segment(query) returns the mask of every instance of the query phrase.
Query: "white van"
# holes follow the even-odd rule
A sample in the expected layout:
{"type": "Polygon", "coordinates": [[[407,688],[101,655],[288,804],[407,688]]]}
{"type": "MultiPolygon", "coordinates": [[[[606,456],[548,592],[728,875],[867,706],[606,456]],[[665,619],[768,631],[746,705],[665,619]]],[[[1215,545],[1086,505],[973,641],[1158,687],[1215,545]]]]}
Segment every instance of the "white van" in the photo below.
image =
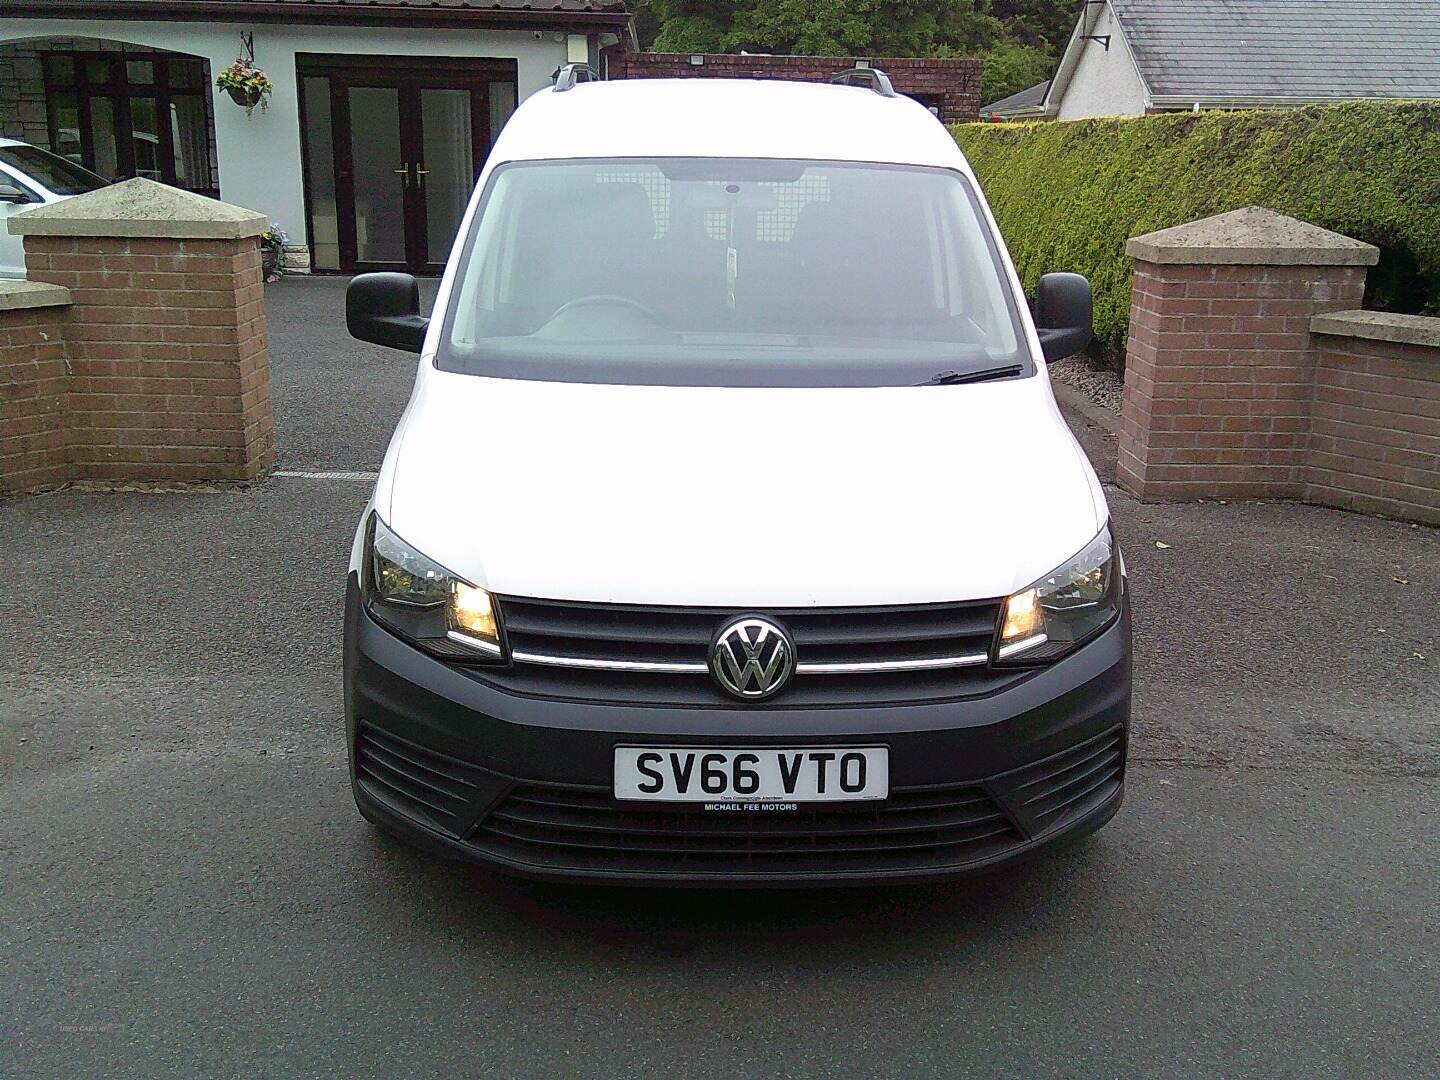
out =
{"type": "Polygon", "coordinates": [[[569,68],[510,119],[479,180],[427,321],[408,275],[364,274],[349,285],[346,320],[355,337],[420,353],[416,382],[353,543],[345,632],[345,701],[355,801],[368,820],[434,849],[523,875],[569,880],[741,884],[848,883],[940,877],[993,865],[1107,822],[1122,800],[1131,688],[1129,598],[1102,488],[1055,406],[1045,365],[1090,341],[1090,286],[1075,274],[1044,276],[1031,310],[968,164],[941,123],[872,68],[841,73],[835,85],[715,80],[583,81],[569,68]]]}

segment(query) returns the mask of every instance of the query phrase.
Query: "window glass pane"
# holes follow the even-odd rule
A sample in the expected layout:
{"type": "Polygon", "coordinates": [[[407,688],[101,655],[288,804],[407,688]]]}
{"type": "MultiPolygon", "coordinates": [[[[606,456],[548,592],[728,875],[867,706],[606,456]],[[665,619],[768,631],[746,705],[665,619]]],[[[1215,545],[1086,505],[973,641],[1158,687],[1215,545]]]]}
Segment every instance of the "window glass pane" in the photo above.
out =
{"type": "Polygon", "coordinates": [[[313,266],[317,269],[340,269],[334,171],[333,138],[329,79],[324,77],[306,77],[302,83],[305,121],[304,132],[311,230],[309,241],[313,266]]]}
{"type": "Polygon", "coordinates": [[[516,87],[514,83],[506,82],[493,82],[489,84],[490,139],[492,147],[503,127],[516,107],[516,87]]]}
{"type": "Polygon", "coordinates": [[[471,91],[462,89],[425,89],[421,90],[424,174],[421,187],[426,213],[427,257],[431,263],[443,262],[448,255],[473,187],[474,177],[472,154],[471,91]]]}
{"type": "Polygon", "coordinates": [[[214,188],[210,173],[208,126],[204,99],[197,95],[174,95],[171,100],[171,117],[172,139],[174,147],[175,185],[193,190],[205,190],[214,188]]]}
{"type": "Polygon", "coordinates": [[[95,171],[108,179],[118,179],[120,174],[116,127],[113,103],[109,98],[92,97],[90,101],[91,115],[91,127],[94,150],[94,158],[92,165],[95,171]]]}
{"type": "Polygon", "coordinates": [[[104,186],[105,181],[100,177],[64,158],[35,146],[21,145],[0,146],[0,161],[30,178],[57,195],[76,195],[104,186]]]}
{"type": "Polygon", "coordinates": [[[49,97],[47,103],[51,150],[78,164],[84,164],[80,134],[80,121],[77,95],[73,92],[52,93],[49,97]]]}
{"type": "Polygon", "coordinates": [[[46,77],[51,86],[68,86],[73,84],[75,71],[73,59],[68,56],[51,55],[45,58],[46,77]]]}
{"type": "Polygon", "coordinates": [[[401,154],[398,91],[392,88],[353,87],[349,91],[351,128],[364,151],[354,155],[354,201],[358,260],[374,262],[403,262],[405,258],[404,184],[408,178],[408,170],[401,154]]]}
{"type": "Polygon", "coordinates": [[[130,114],[135,175],[163,181],[156,99],[152,97],[130,97],[130,114]]]}
{"type": "Polygon", "coordinates": [[[93,84],[103,84],[108,83],[110,79],[111,65],[109,59],[101,57],[87,60],[85,64],[85,72],[87,80],[93,84]]]}
{"type": "Polygon", "coordinates": [[[194,88],[202,85],[203,79],[202,68],[203,62],[195,59],[180,58],[168,60],[168,73],[169,85],[173,88],[194,88]]]}
{"type": "Polygon", "coordinates": [[[967,182],[948,170],[797,161],[673,159],[505,165],[498,173],[488,199],[510,220],[492,223],[489,205],[482,211],[474,243],[459,267],[449,351],[436,362],[446,369],[523,378],[590,377],[603,365],[607,379],[681,385],[912,385],[948,367],[959,371],[1024,363],[1025,353],[997,251],[967,182]]]}
{"type": "Polygon", "coordinates": [[[154,79],[153,63],[149,61],[126,61],[126,73],[128,81],[132,84],[148,84],[153,83],[154,79]]]}

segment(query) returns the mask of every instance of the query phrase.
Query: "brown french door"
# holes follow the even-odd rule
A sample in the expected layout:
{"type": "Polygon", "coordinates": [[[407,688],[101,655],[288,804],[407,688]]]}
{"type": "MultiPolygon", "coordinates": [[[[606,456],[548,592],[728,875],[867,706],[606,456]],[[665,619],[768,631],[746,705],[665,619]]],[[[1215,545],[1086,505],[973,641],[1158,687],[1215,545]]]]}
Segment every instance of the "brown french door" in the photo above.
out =
{"type": "Polygon", "coordinates": [[[346,270],[403,269],[425,273],[442,269],[493,135],[514,106],[513,65],[466,61],[454,66],[425,57],[426,73],[398,70],[382,60],[339,66],[330,63],[302,64],[307,152],[307,205],[312,235],[312,257],[317,268],[346,270]],[[321,130],[328,123],[328,155],[321,130]]]}

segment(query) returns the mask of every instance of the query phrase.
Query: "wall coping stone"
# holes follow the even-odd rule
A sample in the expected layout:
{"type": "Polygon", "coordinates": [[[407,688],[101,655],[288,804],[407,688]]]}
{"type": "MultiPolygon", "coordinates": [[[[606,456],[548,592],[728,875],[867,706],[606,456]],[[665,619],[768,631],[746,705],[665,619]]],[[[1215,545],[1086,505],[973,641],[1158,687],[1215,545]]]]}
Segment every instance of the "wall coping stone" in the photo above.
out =
{"type": "Polygon", "coordinates": [[[1440,348],[1440,318],[1375,311],[1354,310],[1350,311],[1322,313],[1311,318],[1311,333],[1351,337],[1440,348]]]}
{"type": "Polygon", "coordinates": [[[28,309],[67,305],[72,302],[70,290],[65,287],[43,282],[15,279],[0,279],[0,311],[28,309]]]}
{"type": "Polygon", "coordinates": [[[1126,254],[1134,259],[1159,264],[1327,266],[1368,266],[1377,263],[1380,251],[1374,246],[1258,206],[1252,206],[1131,238],[1126,244],[1126,254]]]}
{"type": "Polygon", "coordinates": [[[237,239],[261,235],[269,226],[263,214],[150,180],[137,177],[10,217],[8,224],[10,234],[43,236],[132,237],[190,239],[237,239]]]}

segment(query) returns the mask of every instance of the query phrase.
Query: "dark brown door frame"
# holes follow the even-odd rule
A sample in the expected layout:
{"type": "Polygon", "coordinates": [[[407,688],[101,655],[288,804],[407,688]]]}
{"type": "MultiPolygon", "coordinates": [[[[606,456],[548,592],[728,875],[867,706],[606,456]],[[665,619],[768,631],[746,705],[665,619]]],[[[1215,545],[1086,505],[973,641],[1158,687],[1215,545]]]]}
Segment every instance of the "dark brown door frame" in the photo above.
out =
{"type": "MultiPolygon", "coordinates": [[[[176,175],[173,133],[170,113],[175,98],[194,97],[201,101],[208,138],[213,131],[214,121],[206,85],[209,77],[209,64],[203,57],[177,52],[118,52],[70,49],[46,50],[41,57],[47,100],[73,94],[76,101],[82,164],[95,171],[97,163],[94,142],[93,120],[94,100],[104,99],[110,102],[112,131],[115,139],[116,169],[120,176],[138,175],[135,159],[132,98],[149,98],[155,103],[157,164],[163,181],[174,186],[181,186],[176,175]],[[199,86],[171,86],[168,61],[177,59],[197,63],[201,73],[199,86]],[[150,62],[152,79],[149,84],[129,81],[127,62],[150,62]],[[60,85],[52,75],[51,58],[67,58],[71,64],[72,80],[60,85]],[[105,63],[108,77],[102,82],[91,82],[88,64],[105,63]]],[[[219,190],[207,155],[205,168],[210,175],[210,186],[189,189],[219,199],[219,190]]],[[[52,148],[59,144],[54,108],[47,108],[47,124],[52,148]]]]}
{"type": "MultiPolygon", "coordinates": [[[[339,56],[297,55],[297,85],[307,77],[327,77],[330,96],[338,242],[342,272],[384,269],[407,269],[420,272],[440,272],[446,252],[428,252],[424,184],[425,170],[420,91],[427,88],[469,90],[471,106],[472,160],[477,170],[486,157],[490,143],[488,94],[490,82],[516,81],[516,62],[504,60],[421,57],[339,56]],[[359,260],[354,197],[354,152],[349,107],[349,89],[356,86],[394,88],[397,92],[401,153],[406,173],[400,181],[405,240],[404,262],[366,262],[359,260]]],[[[309,175],[309,162],[305,162],[307,230],[312,229],[309,175]]],[[[306,123],[302,105],[301,124],[306,123]]]]}

